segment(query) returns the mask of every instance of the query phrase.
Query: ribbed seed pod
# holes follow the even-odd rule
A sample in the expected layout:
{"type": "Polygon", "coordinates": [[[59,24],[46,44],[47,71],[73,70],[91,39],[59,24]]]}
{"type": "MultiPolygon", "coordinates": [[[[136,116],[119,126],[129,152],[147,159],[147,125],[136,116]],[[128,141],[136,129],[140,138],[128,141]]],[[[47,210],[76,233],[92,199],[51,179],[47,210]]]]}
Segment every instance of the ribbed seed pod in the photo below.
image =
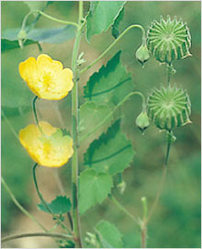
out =
{"type": "Polygon", "coordinates": [[[176,88],[175,86],[173,87],[169,86],[168,88],[155,89],[152,93],[148,98],[147,107],[147,112],[149,117],[155,124],[158,128],[163,129],[170,131],[175,128],[178,127],[186,125],[187,123],[191,123],[189,117],[191,113],[191,105],[189,97],[187,93],[182,89],[176,88]]]}
{"type": "Polygon", "coordinates": [[[155,20],[151,25],[147,33],[147,46],[149,50],[159,62],[171,64],[172,61],[185,58],[192,55],[189,51],[191,44],[191,38],[189,30],[186,24],[181,21],[183,20],[176,20],[176,16],[172,21],[168,15],[167,20],[163,20],[162,16],[159,22],[155,20]]]}

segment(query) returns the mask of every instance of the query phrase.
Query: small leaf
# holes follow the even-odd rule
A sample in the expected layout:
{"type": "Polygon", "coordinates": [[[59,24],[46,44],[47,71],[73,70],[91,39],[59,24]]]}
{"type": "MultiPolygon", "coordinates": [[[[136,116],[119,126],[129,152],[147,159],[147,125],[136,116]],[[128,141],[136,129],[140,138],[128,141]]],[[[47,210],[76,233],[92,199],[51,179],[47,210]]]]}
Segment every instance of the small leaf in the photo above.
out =
{"type": "Polygon", "coordinates": [[[86,20],[87,20],[87,40],[90,41],[91,37],[96,34],[99,34],[103,32],[106,32],[109,28],[114,22],[116,18],[117,18],[125,3],[124,1],[110,1],[112,2],[106,1],[91,1],[90,4],[90,8],[89,13],[86,20]]]}
{"type": "MultiPolygon", "coordinates": [[[[70,199],[65,196],[57,196],[56,199],[54,199],[51,203],[47,203],[47,205],[54,214],[63,214],[69,212],[71,208],[71,203],[70,199]]],[[[49,212],[45,206],[42,203],[38,204],[38,208],[43,211],[46,212],[50,213],[49,212]]]]}
{"type": "Polygon", "coordinates": [[[107,221],[103,220],[96,225],[96,232],[97,232],[101,243],[103,248],[119,248],[123,247],[122,236],[122,235],[118,229],[117,230],[116,226],[107,221]]]}
{"type": "Polygon", "coordinates": [[[98,172],[107,172],[112,175],[122,172],[124,169],[128,167],[134,156],[134,152],[131,143],[121,131],[120,128],[120,120],[117,120],[107,131],[107,132],[102,134],[99,139],[95,140],[91,143],[84,156],[84,164],[92,168],[98,172]]]}
{"type": "Polygon", "coordinates": [[[79,209],[81,214],[82,214],[90,208],[94,206],[95,204],[100,203],[104,200],[111,191],[112,185],[113,187],[112,177],[109,175],[105,173],[97,173],[95,170],[91,169],[87,169],[80,174],[79,181],[79,209]]]}
{"type": "Polygon", "coordinates": [[[92,75],[84,88],[84,97],[88,99],[97,103],[104,103],[111,104],[115,106],[122,101],[125,96],[132,92],[134,88],[134,84],[131,80],[131,74],[127,73],[125,69],[122,65],[120,61],[120,57],[121,51],[119,51],[107,64],[106,66],[102,66],[99,71],[92,75]]]}
{"type": "Polygon", "coordinates": [[[115,20],[113,25],[112,26],[112,35],[115,39],[118,38],[119,34],[119,25],[122,20],[124,16],[124,7],[123,7],[119,14],[119,15],[115,20]]]}

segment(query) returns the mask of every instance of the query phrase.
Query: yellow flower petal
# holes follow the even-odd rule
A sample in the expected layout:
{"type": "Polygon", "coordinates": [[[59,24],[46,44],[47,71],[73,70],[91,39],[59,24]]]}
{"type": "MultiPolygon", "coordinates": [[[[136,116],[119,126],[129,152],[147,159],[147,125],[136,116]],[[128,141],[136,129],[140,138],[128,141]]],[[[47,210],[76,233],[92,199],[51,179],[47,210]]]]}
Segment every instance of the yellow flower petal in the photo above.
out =
{"type": "Polygon", "coordinates": [[[53,60],[52,58],[45,54],[38,55],[37,61],[35,58],[31,57],[26,60],[19,65],[19,71],[21,76],[26,82],[29,87],[34,93],[36,95],[41,98],[45,99],[54,100],[59,100],[65,97],[68,93],[73,87],[73,74],[71,69],[67,68],[63,69],[63,66],[61,62],[53,60]]]}
{"type": "Polygon", "coordinates": [[[39,125],[42,131],[41,133],[40,129],[36,125],[32,124],[21,130],[20,129],[19,138],[21,143],[27,151],[33,160],[37,162],[39,165],[49,167],[60,167],[66,164],[73,154],[73,141],[71,137],[67,136],[63,136],[61,130],[51,126],[48,122],[39,122],[39,125]]]}

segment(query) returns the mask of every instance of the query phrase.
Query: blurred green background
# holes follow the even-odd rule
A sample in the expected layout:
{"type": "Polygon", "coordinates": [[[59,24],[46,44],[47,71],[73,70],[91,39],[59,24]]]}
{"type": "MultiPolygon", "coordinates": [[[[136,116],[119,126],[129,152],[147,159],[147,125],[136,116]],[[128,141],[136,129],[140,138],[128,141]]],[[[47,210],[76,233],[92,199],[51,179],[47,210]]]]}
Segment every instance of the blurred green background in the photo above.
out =
{"type": "MultiPolygon", "coordinates": [[[[128,2],[125,6],[125,14],[120,26],[121,31],[131,24],[141,24],[147,29],[152,21],[168,15],[180,17],[185,21],[190,29],[192,40],[191,57],[184,60],[174,62],[174,66],[177,72],[172,79],[178,86],[187,89],[192,103],[191,125],[186,126],[175,131],[177,139],[171,150],[167,179],[160,201],[148,226],[148,247],[163,248],[199,248],[201,239],[201,219],[200,206],[201,202],[200,185],[201,168],[200,145],[200,114],[201,100],[200,79],[201,67],[200,63],[201,27],[200,2],[177,2],[173,1],[149,2],[128,2]]],[[[2,174],[21,204],[40,219],[42,223],[51,226],[52,222],[47,214],[39,212],[35,204],[39,201],[34,190],[31,171],[33,163],[25,151],[21,146],[16,136],[20,129],[33,121],[31,109],[32,94],[20,78],[18,71],[18,64],[30,56],[37,57],[40,53],[37,45],[33,44],[20,49],[15,49],[2,53],[2,174]]],[[[123,195],[116,193],[117,197],[126,208],[135,214],[142,216],[141,197],[147,196],[149,208],[154,200],[160,180],[165,149],[165,134],[160,132],[153,125],[142,135],[135,125],[135,120],[141,109],[141,104],[139,98],[133,97],[122,107],[123,117],[122,128],[133,143],[136,154],[130,168],[125,171],[123,177],[127,183],[127,187],[123,195]]],[[[118,50],[122,50],[122,62],[132,74],[136,89],[148,95],[154,86],[158,87],[164,84],[166,77],[166,70],[165,65],[160,65],[153,57],[148,61],[143,69],[136,60],[134,55],[141,42],[141,34],[139,30],[131,30],[105,58],[81,77],[80,94],[80,103],[83,102],[82,94],[83,88],[90,75],[113,56],[118,50]]],[[[140,247],[140,232],[136,225],[115,207],[109,200],[105,200],[102,204],[91,209],[81,218],[83,235],[88,231],[93,233],[93,228],[100,219],[105,219],[115,224],[124,235],[124,247],[140,247]]],[[[2,235],[7,234],[38,231],[37,226],[16,208],[2,186],[2,235]]],[[[38,107],[39,117],[56,126],[70,129],[70,96],[58,102],[39,100],[38,107]]],[[[54,198],[59,192],[59,188],[56,184],[57,176],[61,178],[67,194],[70,195],[70,167],[65,166],[57,170],[40,167],[38,171],[38,176],[41,189],[48,201],[54,198]]],[[[1,5],[2,20],[2,33],[7,29],[20,27],[23,19],[29,10],[25,3],[13,1],[9,2],[3,1],[1,5]]],[[[86,65],[94,59],[113,41],[110,28],[108,32],[93,37],[90,45],[83,38],[80,50],[85,52],[86,65]]],[[[73,39],[59,44],[41,43],[42,52],[48,54],[55,59],[62,61],[64,65],[70,67],[73,44],[73,39]]],[[[46,13],[61,19],[77,21],[77,3],[57,1],[47,6],[46,13]]],[[[4,246],[21,248],[32,247],[54,247],[51,240],[39,238],[35,239],[25,239],[8,243],[4,246]]],[[[41,17],[36,27],[50,28],[62,26],[45,18],[41,17]]],[[[82,154],[89,144],[84,144],[81,149],[80,160],[82,169],[82,154]]],[[[84,2],[86,14],[90,3],[84,2]]]]}

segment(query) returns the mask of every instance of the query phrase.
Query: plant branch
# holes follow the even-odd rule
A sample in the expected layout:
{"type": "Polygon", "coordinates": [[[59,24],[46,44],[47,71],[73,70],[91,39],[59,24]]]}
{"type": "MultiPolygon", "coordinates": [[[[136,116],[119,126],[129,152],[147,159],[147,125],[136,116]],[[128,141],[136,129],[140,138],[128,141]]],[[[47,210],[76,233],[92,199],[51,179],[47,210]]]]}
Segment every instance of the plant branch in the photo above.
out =
{"type": "Polygon", "coordinates": [[[79,12],[78,23],[79,27],[77,30],[73,51],[72,58],[72,69],[74,77],[74,86],[72,90],[72,131],[73,145],[74,153],[72,159],[72,211],[73,229],[74,235],[75,247],[80,248],[82,247],[81,234],[80,220],[78,202],[78,80],[79,76],[77,70],[77,61],[82,31],[83,26],[85,25],[82,25],[83,13],[83,2],[79,0],[79,12]]]}
{"type": "Polygon", "coordinates": [[[142,41],[144,45],[145,41],[145,32],[144,28],[141,25],[135,24],[133,25],[132,25],[126,28],[119,36],[119,37],[108,46],[97,59],[94,60],[91,64],[80,70],[80,74],[88,70],[93,66],[107,54],[124,36],[128,31],[134,28],[138,28],[141,29],[142,33],[142,41]]]}
{"type": "Polygon", "coordinates": [[[87,138],[98,129],[111,117],[116,110],[128,100],[131,96],[135,95],[139,95],[142,99],[142,105],[144,109],[145,103],[145,98],[143,94],[141,92],[135,91],[136,92],[132,92],[127,95],[122,101],[118,103],[114,109],[107,115],[105,117],[94,129],[81,137],[79,141],[81,142],[85,140],[87,138]]]}
{"type": "Polygon", "coordinates": [[[10,195],[11,199],[14,203],[21,211],[21,212],[31,219],[32,219],[32,221],[36,223],[40,228],[46,232],[47,231],[49,231],[41,224],[40,223],[31,213],[30,213],[18,202],[11,190],[3,178],[4,177],[1,177],[1,181],[5,189],[9,195],[10,195]]]}
{"type": "Polygon", "coordinates": [[[73,236],[57,233],[50,233],[46,232],[48,233],[30,233],[14,235],[7,236],[3,238],[2,238],[1,242],[3,243],[13,240],[21,238],[30,237],[48,237],[64,239],[71,239],[72,237],[73,236]]]}

